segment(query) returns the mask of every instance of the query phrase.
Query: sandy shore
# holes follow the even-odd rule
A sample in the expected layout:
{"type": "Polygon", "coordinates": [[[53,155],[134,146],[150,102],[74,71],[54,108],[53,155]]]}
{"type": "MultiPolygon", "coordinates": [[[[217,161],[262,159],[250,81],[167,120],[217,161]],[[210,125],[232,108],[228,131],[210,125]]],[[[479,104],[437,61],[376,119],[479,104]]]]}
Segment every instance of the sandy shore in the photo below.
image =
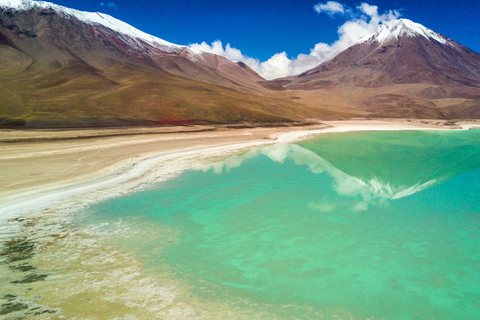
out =
{"type": "MultiPolygon", "coordinates": [[[[134,255],[120,251],[112,244],[127,228],[120,233],[102,231],[102,225],[79,226],[75,220],[85,206],[96,201],[150,187],[155,183],[174,177],[186,169],[225,158],[256,146],[290,142],[317,134],[365,130],[417,130],[458,129],[479,126],[476,122],[452,124],[444,121],[420,120],[352,120],[348,121],[328,121],[304,127],[248,128],[229,128],[225,126],[203,126],[156,128],[121,128],[73,130],[0,130],[0,263],[0,279],[5,287],[0,299],[0,312],[9,311],[6,319],[28,318],[57,319],[225,319],[237,318],[252,319],[280,318],[285,306],[251,306],[240,303],[224,305],[191,296],[188,286],[167,271],[148,276],[143,273],[144,263],[134,255]],[[272,316],[261,317],[262,313],[272,316]]],[[[176,241],[176,230],[165,229],[160,233],[170,241],[176,241]]],[[[321,316],[302,309],[307,318],[321,318],[321,316]]],[[[147,234],[159,232],[146,225],[141,230],[147,234]]]]}
{"type": "MultiPolygon", "coordinates": [[[[129,192],[150,183],[163,180],[201,162],[211,161],[248,148],[279,142],[285,143],[301,139],[313,134],[366,130],[400,130],[461,128],[445,121],[438,120],[352,120],[348,121],[323,121],[317,124],[306,126],[234,128],[223,126],[195,126],[187,127],[61,130],[0,130],[0,200],[2,204],[0,211],[0,219],[10,217],[19,211],[34,210],[70,197],[93,193],[98,196],[99,192],[115,194],[129,192]]],[[[470,122],[471,127],[479,124],[470,122]]]]}

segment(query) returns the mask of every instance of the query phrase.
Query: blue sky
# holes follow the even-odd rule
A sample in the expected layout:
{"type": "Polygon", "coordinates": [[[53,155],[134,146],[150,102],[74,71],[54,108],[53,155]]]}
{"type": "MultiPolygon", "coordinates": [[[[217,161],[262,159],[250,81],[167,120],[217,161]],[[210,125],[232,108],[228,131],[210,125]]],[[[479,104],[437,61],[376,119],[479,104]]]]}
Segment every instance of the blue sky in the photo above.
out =
{"type": "MultiPolygon", "coordinates": [[[[223,0],[177,0],[173,1],[131,0],[94,1],[72,0],[55,0],[51,2],[80,10],[104,12],[130,24],[141,30],[173,43],[186,45],[204,42],[211,47],[214,41],[221,40],[224,52],[226,45],[241,50],[242,57],[256,59],[260,63],[268,60],[277,54],[284,53],[280,58],[296,59],[299,54],[309,55],[317,43],[330,45],[339,39],[338,29],[347,22],[360,19],[370,22],[373,17],[366,14],[368,8],[377,7],[377,16],[392,12],[396,18],[400,17],[410,19],[465,45],[476,52],[480,52],[480,2],[476,0],[438,1],[418,1],[407,0],[366,2],[369,6],[366,11],[358,8],[363,1],[338,1],[345,12],[326,10],[339,7],[331,3],[327,6],[327,1],[285,0],[268,1],[248,0],[239,1],[223,0]],[[316,4],[323,5],[324,10],[313,10],[316,4]]],[[[235,58],[239,53],[232,51],[223,55],[235,58]]]]}

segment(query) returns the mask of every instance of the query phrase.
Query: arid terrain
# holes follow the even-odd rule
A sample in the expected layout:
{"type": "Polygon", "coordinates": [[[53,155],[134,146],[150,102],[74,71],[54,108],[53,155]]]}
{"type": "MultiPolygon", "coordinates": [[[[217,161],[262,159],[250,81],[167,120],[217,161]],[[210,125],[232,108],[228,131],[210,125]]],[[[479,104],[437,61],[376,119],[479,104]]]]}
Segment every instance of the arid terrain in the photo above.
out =
{"type": "Polygon", "coordinates": [[[313,69],[293,77],[266,81],[243,63],[231,61],[221,56],[171,44],[146,34],[130,26],[126,29],[122,22],[106,15],[94,14],[110,23],[104,25],[84,18],[85,13],[72,14],[66,9],[48,7],[34,7],[28,11],[0,9],[0,125],[7,127],[21,127],[42,128],[55,127],[72,128],[141,125],[230,124],[278,124],[290,122],[308,122],[310,118],[322,119],[381,118],[474,119],[480,117],[480,55],[454,41],[410,21],[403,19],[352,46],[337,56],[313,69]]]}

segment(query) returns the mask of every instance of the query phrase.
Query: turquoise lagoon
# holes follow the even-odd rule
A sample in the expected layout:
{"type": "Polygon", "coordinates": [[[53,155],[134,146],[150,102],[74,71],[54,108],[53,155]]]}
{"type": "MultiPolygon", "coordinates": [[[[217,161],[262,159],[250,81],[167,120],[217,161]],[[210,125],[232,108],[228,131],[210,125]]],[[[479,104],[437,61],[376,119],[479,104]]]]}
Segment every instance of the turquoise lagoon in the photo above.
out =
{"type": "Polygon", "coordinates": [[[480,130],[452,131],[360,132],[322,135],[314,139],[294,144],[279,144],[251,150],[216,163],[185,172],[177,178],[159,184],[153,189],[117,198],[92,206],[79,223],[90,225],[103,225],[105,229],[125,229],[126,237],[115,237],[114,245],[135,255],[144,262],[146,275],[169,271],[186,287],[187,297],[244,308],[258,309],[259,318],[392,319],[480,319],[480,130]]]}

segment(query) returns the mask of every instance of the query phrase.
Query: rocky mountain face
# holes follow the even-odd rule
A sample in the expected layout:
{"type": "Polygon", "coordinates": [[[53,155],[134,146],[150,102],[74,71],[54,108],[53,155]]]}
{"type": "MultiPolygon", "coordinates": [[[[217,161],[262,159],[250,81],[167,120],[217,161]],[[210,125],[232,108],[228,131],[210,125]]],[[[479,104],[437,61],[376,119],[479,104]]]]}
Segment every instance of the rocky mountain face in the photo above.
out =
{"type": "Polygon", "coordinates": [[[234,63],[223,57],[205,52],[195,52],[184,46],[175,45],[144,33],[110,16],[96,12],[92,13],[83,12],[47,3],[31,1],[23,1],[28,4],[18,8],[4,7],[2,11],[0,40],[3,45],[12,46],[29,55],[35,60],[31,68],[40,71],[48,71],[56,68],[60,65],[65,66],[73,60],[83,61],[91,65],[100,67],[111,64],[113,60],[134,65],[154,68],[185,77],[195,79],[199,77],[197,73],[203,73],[201,80],[225,84],[228,78],[240,79],[245,83],[254,83],[262,79],[259,75],[243,64],[234,63]]]}
{"type": "Polygon", "coordinates": [[[165,124],[218,123],[281,123],[316,118],[389,117],[451,119],[480,118],[480,55],[457,43],[420,25],[405,19],[394,21],[380,27],[379,31],[361,40],[332,59],[311,70],[289,78],[266,81],[243,63],[236,63],[218,55],[193,50],[187,47],[173,44],[142,32],[125,23],[105,14],[83,12],[48,3],[28,0],[0,0],[0,126],[59,127],[165,124]]]}
{"type": "Polygon", "coordinates": [[[352,93],[350,100],[359,105],[363,105],[363,110],[377,115],[388,116],[402,116],[452,118],[460,117],[480,117],[480,54],[477,53],[458,43],[407,19],[401,19],[381,26],[379,31],[361,40],[332,59],[302,74],[282,80],[283,87],[292,90],[334,90],[339,88],[352,93]],[[451,99],[450,103],[444,99],[451,99]]]}
{"type": "Polygon", "coordinates": [[[144,33],[110,16],[99,13],[87,13],[43,2],[10,0],[3,0],[0,4],[0,81],[1,87],[0,122],[24,124],[34,126],[70,126],[144,124],[223,123],[251,121],[256,122],[276,122],[298,119],[296,107],[293,103],[278,100],[272,95],[265,94],[257,82],[264,80],[243,63],[235,63],[221,56],[204,52],[196,52],[186,47],[173,44],[144,33]]]}
{"type": "Polygon", "coordinates": [[[334,83],[349,83],[358,87],[381,87],[393,84],[414,83],[428,83],[440,85],[458,85],[475,87],[480,85],[480,55],[460,44],[411,21],[405,19],[401,19],[389,24],[381,26],[380,30],[371,36],[352,46],[331,60],[326,62],[315,68],[292,78],[293,86],[305,89],[314,88],[317,81],[330,81],[334,83]]]}

